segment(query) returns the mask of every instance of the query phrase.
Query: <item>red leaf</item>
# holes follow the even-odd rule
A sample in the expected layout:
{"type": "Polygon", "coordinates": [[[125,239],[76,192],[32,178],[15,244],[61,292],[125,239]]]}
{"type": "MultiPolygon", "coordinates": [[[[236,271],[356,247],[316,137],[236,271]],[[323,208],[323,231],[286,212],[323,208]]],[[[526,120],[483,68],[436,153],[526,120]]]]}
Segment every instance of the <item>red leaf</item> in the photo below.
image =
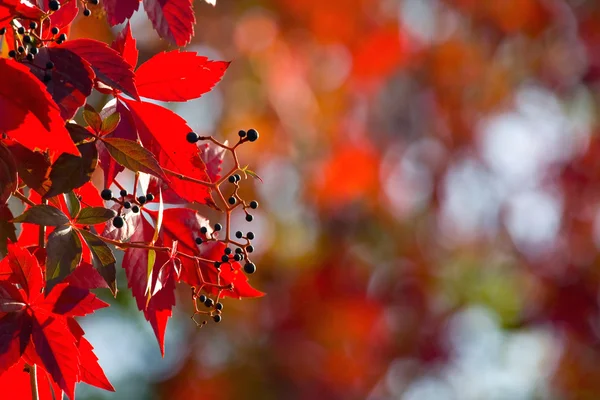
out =
{"type": "Polygon", "coordinates": [[[200,156],[202,160],[206,166],[208,175],[212,182],[216,182],[219,180],[223,161],[226,150],[224,148],[217,146],[211,146],[208,142],[202,145],[198,144],[200,151],[200,156]]]}
{"type": "Polygon", "coordinates": [[[191,0],[143,0],[144,8],[155,29],[161,37],[175,44],[180,47],[189,43],[194,33],[193,25],[196,21],[193,10],[191,0]]]}
{"type": "Polygon", "coordinates": [[[13,191],[17,189],[18,180],[17,179],[17,167],[12,154],[6,146],[0,142],[0,207],[6,204],[13,191]]]}
{"type": "MultiPolygon", "coordinates": [[[[137,128],[139,136],[144,146],[154,154],[162,167],[202,181],[209,182],[204,165],[199,156],[197,147],[186,142],[186,134],[192,130],[181,117],[169,110],[160,106],[145,102],[136,102],[125,99],[125,104],[129,107],[137,128]]],[[[190,202],[206,203],[210,201],[210,192],[209,187],[174,178],[172,178],[169,186],[181,197],[190,202]]]]}
{"type": "Polygon", "coordinates": [[[112,157],[115,160],[121,165],[134,172],[141,172],[153,175],[168,181],[168,178],[151,152],[143,147],[136,141],[118,138],[102,138],[105,147],[112,157]]]}
{"type": "MultiPolygon", "coordinates": [[[[128,22],[124,29],[120,32],[112,43],[111,46],[113,49],[120,53],[123,58],[134,70],[137,65],[138,59],[138,51],[136,47],[136,41],[133,37],[131,33],[130,23],[128,22]]],[[[137,83],[137,76],[136,81],[137,83]]]]}
{"type": "Polygon", "coordinates": [[[8,206],[0,206],[0,254],[4,255],[7,254],[7,244],[9,239],[12,243],[17,241],[16,234],[16,228],[12,222],[7,222],[13,220],[13,215],[8,206]]]}
{"type": "Polygon", "coordinates": [[[62,315],[67,317],[82,316],[92,313],[98,309],[108,307],[108,304],[98,298],[87,289],[73,286],[67,283],[62,283],[55,286],[45,299],[38,305],[52,313],[62,315]]]}
{"type": "MultiPolygon", "coordinates": [[[[49,18],[50,24],[53,28],[55,26],[59,28],[59,29],[69,25],[75,18],[79,12],[76,1],[67,1],[69,2],[62,1],[61,6],[58,10],[52,13],[49,18]]],[[[43,0],[43,4],[42,8],[47,11],[49,8],[48,4],[50,0],[43,0]]]]}
{"type": "Polygon", "coordinates": [[[48,176],[51,164],[49,157],[43,153],[38,151],[34,152],[16,141],[7,139],[2,141],[8,148],[15,159],[19,178],[29,187],[42,195],[46,193],[49,186],[48,176]]]}
{"type": "Polygon", "coordinates": [[[62,119],[71,119],[79,107],[83,105],[90,94],[93,86],[94,72],[89,63],[78,55],[67,49],[60,47],[42,47],[39,51],[34,60],[29,64],[31,72],[42,81],[47,74],[51,78],[46,84],[47,90],[60,108],[62,119]],[[54,63],[53,69],[49,71],[46,70],[46,64],[50,61],[54,63]]]}
{"type": "Polygon", "coordinates": [[[112,49],[105,43],[90,39],[77,39],[70,40],[61,45],[61,48],[67,49],[72,52],[78,55],[90,64],[96,75],[97,80],[134,98],[139,99],[134,78],[134,74],[131,67],[121,56],[118,52],[112,49]]]}
{"type": "Polygon", "coordinates": [[[74,389],[79,373],[79,352],[75,343],[75,339],[68,328],[64,320],[52,316],[43,312],[36,312],[34,315],[32,331],[32,340],[35,345],[35,350],[42,361],[45,368],[52,378],[71,400],[74,398],[74,389]]]}
{"type": "MultiPolygon", "coordinates": [[[[29,342],[29,338],[31,330],[31,318],[25,313],[10,313],[0,318],[0,375],[17,362],[25,350],[29,342]]],[[[4,282],[0,282],[0,285],[7,284],[4,282]]]]}
{"type": "Polygon", "coordinates": [[[199,56],[194,52],[182,52],[176,51],[159,53],[141,65],[136,72],[136,80],[138,91],[141,96],[163,101],[186,101],[197,98],[209,91],[221,80],[230,63],[221,61],[212,61],[203,56],[199,56]]]}
{"type": "Polygon", "coordinates": [[[58,152],[66,152],[77,154],[75,146],[71,141],[65,129],[58,107],[39,80],[24,66],[12,60],[0,59],[0,75],[4,81],[0,87],[0,131],[5,132],[18,140],[24,145],[31,149],[40,148],[44,149],[48,148],[58,152]]]}
{"type": "Polygon", "coordinates": [[[137,10],[139,6],[140,0],[103,0],[102,3],[107,14],[107,20],[110,25],[113,26],[121,23],[127,19],[129,19],[132,15],[137,10]]]}
{"type": "Polygon", "coordinates": [[[78,349],[80,353],[80,374],[81,372],[80,380],[93,386],[114,392],[115,390],[108,380],[102,369],[98,363],[98,359],[93,352],[93,347],[85,338],[81,337],[78,344],[78,349]]]}
{"type": "Polygon", "coordinates": [[[35,301],[39,296],[44,285],[42,273],[36,258],[28,251],[16,245],[8,245],[8,255],[0,263],[0,280],[7,276],[6,274],[10,274],[9,281],[13,283],[18,284],[23,288],[30,302],[35,301]]]}
{"type": "Polygon", "coordinates": [[[89,289],[104,288],[109,288],[108,285],[104,279],[99,273],[92,265],[88,263],[82,262],[63,282],[79,288],[89,289]]]}

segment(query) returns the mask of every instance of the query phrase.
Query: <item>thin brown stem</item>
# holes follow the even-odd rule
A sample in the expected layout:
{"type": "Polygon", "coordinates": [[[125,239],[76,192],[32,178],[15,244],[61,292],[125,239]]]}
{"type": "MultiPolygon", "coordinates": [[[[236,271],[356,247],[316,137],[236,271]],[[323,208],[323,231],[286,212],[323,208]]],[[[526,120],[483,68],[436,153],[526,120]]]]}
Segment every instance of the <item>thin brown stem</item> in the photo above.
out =
{"type": "Polygon", "coordinates": [[[30,366],[29,367],[30,382],[31,388],[32,400],[39,400],[38,388],[37,377],[37,366],[34,364],[30,366]]]}
{"type": "Polygon", "coordinates": [[[17,198],[30,206],[36,206],[36,204],[20,192],[18,191],[14,191],[12,194],[17,198]]]}

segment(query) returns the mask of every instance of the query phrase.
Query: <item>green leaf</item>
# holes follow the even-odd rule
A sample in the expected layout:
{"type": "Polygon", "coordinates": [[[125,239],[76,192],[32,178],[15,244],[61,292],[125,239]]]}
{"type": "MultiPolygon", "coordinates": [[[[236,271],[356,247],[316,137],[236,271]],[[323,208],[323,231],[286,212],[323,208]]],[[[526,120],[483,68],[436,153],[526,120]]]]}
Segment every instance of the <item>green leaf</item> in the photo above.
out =
{"type": "Polygon", "coordinates": [[[82,244],[76,231],[70,226],[61,226],[53,231],[48,238],[47,248],[46,275],[49,282],[49,287],[52,287],[61,281],[73,271],[81,261],[82,249],[82,244]]]}
{"type": "Polygon", "coordinates": [[[156,259],[156,254],[155,250],[150,249],[148,252],[147,278],[146,297],[147,295],[146,302],[146,306],[147,308],[149,302],[150,302],[152,295],[152,274],[156,259]]]}
{"type": "Polygon", "coordinates": [[[93,107],[86,103],[83,113],[83,117],[87,124],[97,133],[101,132],[103,122],[100,116],[93,107]]]}
{"type": "Polygon", "coordinates": [[[115,266],[116,260],[112,251],[99,237],[86,230],[78,229],[78,231],[82,236],[90,249],[92,253],[92,257],[93,265],[107,283],[112,293],[116,296],[117,291],[116,284],[116,268],[115,266]]]}
{"type": "Polygon", "coordinates": [[[73,142],[77,145],[81,144],[93,138],[94,137],[88,130],[81,126],[77,124],[71,123],[67,123],[65,126],[69,133],[73,142]]]}
{"type": "Polygon", "coordinates": [[[81,208],[81,205],[79,200],[76,194],[72,191],[71,192],[64,194],[65,199],[69,213],[72,219],[77,217],[81,208]]]}
{"type": "Polygon", "coordinates": [[[121,116],[120,118],[120,113],[116,112],[110,115],[102,121],[101,132],[102,135],[106,135],[114,131],[117,127],[120,122],[121,116]]]}
{"type": "Polygon", "coordinates": [[[103,207],[88,207],[81,210],[75,222],[75,223],[83,225],[91,225],[100,223],[105,222],[115,217],[117,214],[116,210],[107,209],[103,207]]]}
{"type": "Polygon", "coordinates": [[[118,163],[134,172],[141,172],[151,174],[164,180],[170,181],[152,153],[143,147],[136,141],[118,138],[102,138],[103,143],[110,154],[118,163]]]}
{"type": "Polygon", "coordinates": [[[50,177],[51,185],[49,191],[42,197],[49,198],[62,193],[66,193],[82,186],[90,180],[98,162],[98,153],[94,142],[82,144],[77,146],[82,156],[80,157],[65,153],[61,154],[51,167],[50,177]]]}
{"type": "Polygon", "coordinates": [[[31,223],[44,226],[61,226],[69,223],[69,219],[62,211],[55,207],[47,205],[37,205],[30,208],[12,221],[15,222],[20,222],[31,223]]]}

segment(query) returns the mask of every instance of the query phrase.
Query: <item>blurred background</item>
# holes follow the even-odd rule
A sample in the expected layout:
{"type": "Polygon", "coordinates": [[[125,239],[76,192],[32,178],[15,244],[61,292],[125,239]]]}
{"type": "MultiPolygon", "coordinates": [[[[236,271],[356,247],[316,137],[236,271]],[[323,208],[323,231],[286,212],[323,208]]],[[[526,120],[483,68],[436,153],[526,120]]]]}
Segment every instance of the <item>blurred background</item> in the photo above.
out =
{"type": "MultiPolygon", "coordinates": [[[[250,282],[268,295],[261,299],[225,301],[223,322],[198,329],[192,321],[188,287],[182,287],[175,314],[168,325],[165,358],[161,359],[156,339],[121,278],[121,293],[112,306],[81,321],[116,392],[109,393],[79,384],[78,399],[366,399],[439,400],[600,399],[600,184],[600,142],[597,117],[600,76],[600,0],[218,0],[216,8],[198,0],[196,35],[186,50],[233,62],[221,83],[209,94],[188,103],[170,104],[196,131],[235,141],[237,130],[255,127],[262,135],[256,143],[242,146],[241,157],[265,182],[248,181],[246,199],[256,198],[262,204],[251,225],[240,215],[234,226],[255,232],[257,272],[250,282]]],[[[153,30],[144,13],[137,12],[131,20],[142,62],[168,47],[153,30]]],[[[110,30],[100,13],[76,22],[71,37],[86,36],[109,42],[122,27],[110,30]]]]}

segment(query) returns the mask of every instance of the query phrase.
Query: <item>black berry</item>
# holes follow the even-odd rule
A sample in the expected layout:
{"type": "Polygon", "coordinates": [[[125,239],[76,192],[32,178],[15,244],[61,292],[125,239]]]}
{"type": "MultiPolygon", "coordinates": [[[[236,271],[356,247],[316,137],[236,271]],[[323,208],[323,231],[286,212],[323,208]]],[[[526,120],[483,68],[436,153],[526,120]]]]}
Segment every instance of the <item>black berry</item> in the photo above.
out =
{"type": "Polygon", "coordinates": [[[138,206],[137,205],[133,205],[132,208],[131,207],[133,213],[138,213],[140,210],[138,206]]]}
{"type": "Polygon", "coordinates": [[[213,306],[214,305],[214,301],[210,298],[207,298],[204,303],[205,306],[209,308],[213,306]]]}
{"type": "Polygon", "coordinates": [[[127,196],[128,193],[127,190],[123,189],[121,190],[120,191],[120,196],[123,197],[127,196]]]}
{"type": "Polygon", "coordinates": [[[49,3],[49,9],[53,11],[57,11],[60,7],[60,3],[59,2],[55,0],[51,0],[49,3]]]}
{"type": "Polygon", "coordinates": [[[196,143],[199,139],[198,140],[198,135],[194,132],[189,132],[186,136],[186,140],[190,143],[196,143]]]}
{"type": "Polygon", "coordinates": [[[26,57],[29,61],[33,61],[35,57],[34,58],[34,54],[30,53],[29,54],[28,53],[26,57]]]}
{"type": "Polygon", "coordinates": [[[214,266],[217,270],[218,269],[221,267],[221,262],[217,261],[214,262],[214,266]]]}
{"type": "Polygon", "coordinates": [[[147,199],[146,196],[139,196],[137,199],[139,203],[143,205],[144,204],[145,204],[147,199]]]}
{"type": "Polygon", "coordinates": [[[215,323],[217,323],[221,322],[222,318],[220,314],[217,314],[213,316],[213,319],[215,323]]]}
{"type": "Polygon", "coordinates": [[[59,32],[59,28],[57,27],[53,27],[51,28],[51,32],[53,35],[57,35],[59,32]]]}
{"type": "Polygon", "coordinates": [[[33,30],[37,29],[38,26],[36,22],[32,21],[29,25],[30,29],[34,29],[33,30]]]}
{"type": "Polygon", "coordinates": [[[239,239],[243,237],[243,233],[241,231],[237,231],[235,234],[235,236],[239,239]]]}
{"type": "Polygon", "coordinates": [[[47,74],[45,74],[43,78],[44,83],[45,82],[48,82],[52,80],[51,76],[47,74]]]}
{"type": "Polygon", "coordinates": [[[91,11],[90,10],[86,8],[87,9],[84,9],[83,14],[86,18],[87,17],[91,15],[91,11]]]}
{"type": "Polygon", "coordinates": [[[232,249],[228,247],[226,248],[225,248],[224,252],[227,256],[228,255],[232,253],[232,249]]]}
{"type": "Polygon", "coordinates": [[[255,237],[254,233],[250,231],[250,232],[247,233],[247,237],[249,240],[253,240],[255,237]]]}
{"type": "Polygon", "coordinates": [[[258,202],[254,200],[250,202],[249,206],[253,209],[257,209],[258,207],[258,202]]]}
{"type": "Polygon", "coordinates": [[[241,254],[235,254],[233,258],[234,260],[234,261],[238,262],[242,260],[242,258],[241,254]]]}
{"type": "Polygon", "coordinates": [[[126,201],[123,203],[123,207],[126,209],[130,209],[132,205],[131,204],[129,201],[126,201]]]}
{"type": "Polygon", "coordinates": [[[19,34],[23,35],[25,32],[25,28],[23,27],[19,27],[17,30],[19,34]]]}
{"type": "Polygon", "coordinates": [[[234,205],[236,202],[236,198],[232,196],[232,198],[231,196],[228,200],[229,204],[234,205]]]}
{"type": "Polygon", "coordinates": [[[206,301],[207,297],[204,295],[200,295],[202,296],[199,296],[198,300],[202,303],[204,303],[206,301]]]}
{"type": "Polygon", "coordinates": [[[99,0],[89,0],[89,3],[93,5],[97,5],[99,4],[99,0]]]}
{"type": "Polygon", "coordinates": [[[23,43],[28,44],[32,42],[32,40],[30,36],[28,35],[23,36],[23,40],[22,38],[23,43]]]}
{"type": "Polygon", "coordinates": [[[259,137],[259,136],[258,132],[254,129],[250,129],[247,133],[247,137],[250,142],[252,142],[256,141],[259,137]]]}
{"type": "Polygon", "coordinates": [[[67,39],[67,35],[64,33],[63,33],[59,36],[58,40],[62,42],[66,41],[67,39]]]}
{"type": "Polygon", "coordinates": [[[216,309],[219,310],[223,310],[223,304],[219,302],[217,302],[215,306],[216,309]]]}
{"type": "Polygon", "coordinates": [[[204,226],[200,228],[200,232],[203,234],[207,234],[208,230],[206,226],[205,228],[204,226]]]}
{"type": "Polygon", "coordinates": [[[223,255],[221,259],[222,261],[222,262],[226,263],[229,262],[229,256],[227,255],[223,255]]]}
{"type": "Polygon", "coordinates": [[[122,228],[124,225],[124,221],[122,217],[120,216],[118,216],[113,219],[113,226],[117,228],[122,228]]]}
{"type": "Polygon", "coordinates": [[[254,251],[254,247],[252,245],[248,245],[246,248],[246,250],[248,253],[252,253],[254,251]]]}
{"type": "Polygon", "coordinates": [[[253,216],[251,214],[247,214],[245,218],[246,220],[246,221],[250,222],[253,221],[253,216]]]}
{"type": "Polygon", "coordinates": [[[244,271],[248,274],[252,274],[256,272],[256,268],[255,264],[250,262],[251,263],[246,263],[244,266],[244,271]]]}
{"type": "Polygon", "coordinates": [[[39,54],[38,53],[38,48],[34,47],[33,47],[29,49],[29,53],[35,55],[39,54]]]}
{"type": "Polygon", "coordinates": [[[218,223],[216,223],[214,227],[215,232],[216,231],[220,231],[222,229],[222,225],[218,223]]]}
{"type": "Polygon", "coordinates": [[[237,180],[234,175],[230,176],[229,176],[228,180],[230,183],[234,183],[238,181],[237,180]]]}
{"type": "Polygon", "coordinates": [[[46,64],[46,69],[49,69],[50,70],[54,68],[54,63],[52,61],[48,61],[46,64]]]}
{"type": "Polygon", "coordinates": [[[6,33],[6,29],[7,28],[3,27],[1,28],[0,29],[0,35],[4,35],[6,33]]]}
{"type": "Polygon", "coordinates": [[[23,53],[25,52],[25,48],[23,46],[19,46],[17,49],[18,52],[22,54],[23,53]]]}
{"type": "Polygon", "coordinates": [[[109,189],[104,189],[103,191],[102,189],[101,195],[102,199],[108,201],[112,199],[112,191],[109,189]]]}
{"type": "Polygon", "coordinates": [[[154,199],[154,195],[150,193],[149,192],[146,196],[146,200],[149,202],[153,201],[154,199]]]}
{"type": "Polygon", "coordinates": [[[11,50],[8,52],[8,56],[11,58],[15,58],[16,57],[16,53],[15,50],[11,50]]]}
{"type": "Polygon", "coordinates": [[[201,245],[203,242],[202,238],[198,237],[195,239],[195,243],[198,245],[201,245]]]}
{"type": "Polygon", "coordinates": [[[235,253],[237,254],[241,254],[242,253],[242,249],[238,247],[238,248],[235,249],[235,253]]]}
{"type": "Polygon", "coordinates": [[[238,133],[239,137],[242,138],[246,137],[246,133],[247,134],[245,130],[240,130],[238,133]]]}

